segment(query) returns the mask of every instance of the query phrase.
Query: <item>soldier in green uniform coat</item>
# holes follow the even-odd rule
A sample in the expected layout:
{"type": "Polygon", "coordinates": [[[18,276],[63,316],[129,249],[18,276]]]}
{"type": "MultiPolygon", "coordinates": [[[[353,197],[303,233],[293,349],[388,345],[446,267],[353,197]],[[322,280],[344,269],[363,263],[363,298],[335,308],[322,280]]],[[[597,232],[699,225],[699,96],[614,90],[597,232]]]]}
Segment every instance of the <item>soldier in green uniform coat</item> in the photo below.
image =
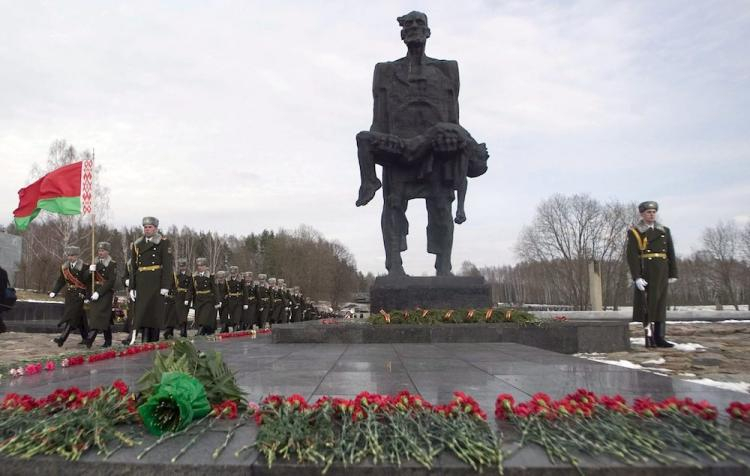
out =
{"type": "Polygon", "coordinates": [[[221,302],[218,295],[218,291],[213,277],[208,270],[208,262],[206,258],[196,258],[196,265],[197,271],[193,275],[190,299],[193,303],[196,324],[199,328],[198,335],[210,335],[214,333],[216,328],[216,317],[217,311],[221,306],[221,302]]]}
{"type": "Polygon", "coordinates": [[[655,220],[659,205],[653,201],[646,201],[638,205],[641,218],[638,222],[630,227],[627,233],[627,260],[634,286],[633,321],[642,323],[644,327],[645,341],[647,347],[673,347],[673,344],[666,341],[666,315],[668,284],[677,281],[677,267],[673,241],[669,228],[655,220]]]}
{"type": "Polygon", "coordinates": [[[192,283],[192,277],[187,268],[187,259],[181,258],[178,261],[178,272],[175,279],[176,283],[176,289],[175,306],[177,317],[177,325],[180,329],[180,337],[187,337],[187,332],[188,316],[190,305],[189,296],[192,283]]]}
{"type": "Polygon", "coordinates": [[[88,317],[90,329],[86,344],[90,348],[99,332],[103,333],[104,339],[103,347],[110,347],[112,343],[112,333],[111,328],[113,317],[112,305],[114,296],[114,289],[117,278],[117,263],[110,256],[111,246],[109,242],[98,242],[97,247],[98,258],[96,263],[90,266],[90,271],[94,273],[95,286],[90,298],[91,302],[88,317]]]}
{"type": "Polygon", "coordinates": [[[122,282],[127,295],[127,302],[126,315],[124,325],[124,331],[129,335],[121,341],[123,345],[128,345],[135,340],[136,334],[134,331],[131,338],[131,332],[133,329],[133,319],[135,315],[135,301],[132,300],[131,296],[130,279],[132,262],[131,258],[133,250],[133,243],[131,242],[129,250],[130,255],[126,259],[124,273],[122,278],[122,282]]]}
{"type": "Polygon", "coordinates": [[[65,299],[63,317],[57,326],[64,326],[60,335],[52,340],[61,348],[73,329],[79,329],[84,337],[84,343],[88,337],[86,333],[86,315],[84,309],[84,301],[88,295],[90,279],[89,265],[84,263],[80,258],[80,249],[76,246],[70,246],[65,249],[67,261],[61,265],[59,277],[48,296],[55,297],[65,286],[65,299]]]}
{"type": "Polygon", "coordinates": [[[168,293],[164,298],[165,304],[163,330],[164,328],[163,339],[172,339],[174,336],[174,330],[177,326],[178,320],[176,303],[177,285],[177,275],[173,271],[172,276],[173,276],[168,293]]]}
{"type": "Polygon", "coordinates": [[[262,328],[268,327],[270,314],[272,309],[272,297],[271,290],[267,281],[267,274],[258,274],[259,282],[256,292],[258,303],[258,312],[257,312],[259,321],[258,325],[262,328]]]}
{"type": "Polygon", "coordinates": [[[269,294],[271,306],[269,320],[271,323],[276,324],[280,322],[283,305],[283,300],[280,289],[278,285],[277,278],[273,277],[268,278],[269,288],[269,294]]]}
{"type": "Polygon", "coordinates": [[[235,332],[238,328],[242,317],[243,306],[245,305],[244,292],[244,284],[239,274],[239,268],[236,266],[229,266],[229,276],[225,279],[224,294],[222,301],[222,309],[224,317],[222,332],[228,332],[230,326],[235,332]]]}
{"type": "Polygon", "coordinates": [[[159,220],[153,217],[144,217],[142,222],[144,235],[136,240],[133,245],[133,251],[130,282],[131,288],[130,294],[132,299],[137,302],[133,324],[135,330],[141,329],[143,341],[148,342],[158,341],[159,333],[164,321],[165,300],[173,281],[173,267],[170,241],[158,232],[159,220]]]}
{"type": "Polygon", "coordinates": [[[256,324],[257,298],[257,288],[258,282],[253,280],[253,273],[248,271],[244,273],[244,303],[240,329],[244,330],[249,329],[256,324]]]}
{"type": "Polygon", "coordinates": [[[302,297],[299,286],[295,286],[292,290],[291,301],[291,322],[302,322],[303,304],[302,297]]]}

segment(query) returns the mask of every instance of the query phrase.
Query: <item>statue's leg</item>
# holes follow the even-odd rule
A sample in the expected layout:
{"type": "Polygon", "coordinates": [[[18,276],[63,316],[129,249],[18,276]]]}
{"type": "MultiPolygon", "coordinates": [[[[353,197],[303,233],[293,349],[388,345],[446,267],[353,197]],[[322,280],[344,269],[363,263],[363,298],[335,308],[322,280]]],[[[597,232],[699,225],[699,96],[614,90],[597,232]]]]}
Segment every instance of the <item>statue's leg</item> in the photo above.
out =
{"type": "Polygon", "coordinates": [[[426,204],[428,216],[427,235],[427,252],[436,255],[435,267],[437,276],[442,276],[451,275],[451,256],[454,226],[452,216],[452,200],[445,197],[426,198],[426,204]]]}
{"type": "Polygon", "coordinates": [[[408,224],[405,213],[407,206],[407,202],[405,201],[399,205],[389,204],[387,197],[384,201],[381,223],[386,259],[386,268],[390,276],[402,276],[406,275],[402,264],[401,251],[406,249],[406,233],[408,224]]]}
{"type": "Polygon", "coordinates": [[[371,133],[363,131],[356,135],[361,182],[358,198],[356,202],[356,206],[362,206],[368,203],[374,196],[377,190],[381,188],[381,183],[376,174],[375,166],[374,153],[371,146],[371,133]]]}

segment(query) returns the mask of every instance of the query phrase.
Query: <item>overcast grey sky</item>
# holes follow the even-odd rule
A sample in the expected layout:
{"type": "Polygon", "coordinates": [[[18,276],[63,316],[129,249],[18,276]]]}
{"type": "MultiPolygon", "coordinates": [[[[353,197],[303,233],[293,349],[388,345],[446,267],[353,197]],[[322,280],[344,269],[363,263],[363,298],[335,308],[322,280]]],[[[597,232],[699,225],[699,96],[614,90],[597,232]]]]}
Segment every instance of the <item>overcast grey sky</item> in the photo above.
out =
{"type": "MultiPolygon", "coordinates": [[[[32,163],[44,163],[52,140],[65,139],[79,149],[94,149],[111,193],[111,224],[139,224],[143,215],[157,215],[165,227],[173,224],[237,234],[308,224],[349,247],[362,271],[384,272],[380,224],[381,195],[365,208],[354,207],[359,181],[354,134],[370,127],[372,110],[371,83],[374,63],[404,56],[396,16],[415,9],[427,12],[432,33],[426,49],[430,57],[458,60],[461,74],[461,123],[490,150],[489,172],[469,182],[466,223],[455,228],[454,268],[467,259],[481,266],[514,263],[513,244],[539,202],[554,193],[588,193],[600,200],[660,201],[663,221],[672,228],[680,255],[697,249],[702,228],[722,220],[750,221],[750,1],[409,1],[257,1],[0,2],[0,9],[0,205],[10,223],[19,188],[26,186],[32,163]]],[[[410,274],[433,273],[433,256],[426,253],[424,202],[414,201],[408,212],[411,232],[404,265],[410,274]]]]}

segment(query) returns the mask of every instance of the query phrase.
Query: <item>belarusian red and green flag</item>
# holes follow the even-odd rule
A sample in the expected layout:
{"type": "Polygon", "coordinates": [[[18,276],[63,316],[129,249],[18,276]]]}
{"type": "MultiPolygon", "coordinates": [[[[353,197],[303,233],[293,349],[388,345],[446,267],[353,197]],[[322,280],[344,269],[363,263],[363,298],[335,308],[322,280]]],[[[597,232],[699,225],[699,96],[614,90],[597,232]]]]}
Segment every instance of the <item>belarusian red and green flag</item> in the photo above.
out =
{"type": "Polygon", "coordinates": [[[19,231],[25,230],[29,224],[42,210],[65,215],[73,215],[91,213],[92,188],[93,176],[93,160],[85,160],[61,167],[47,174],[35,182],[19,191],[19,206],[14,212],[15,225],[19,231]]]}

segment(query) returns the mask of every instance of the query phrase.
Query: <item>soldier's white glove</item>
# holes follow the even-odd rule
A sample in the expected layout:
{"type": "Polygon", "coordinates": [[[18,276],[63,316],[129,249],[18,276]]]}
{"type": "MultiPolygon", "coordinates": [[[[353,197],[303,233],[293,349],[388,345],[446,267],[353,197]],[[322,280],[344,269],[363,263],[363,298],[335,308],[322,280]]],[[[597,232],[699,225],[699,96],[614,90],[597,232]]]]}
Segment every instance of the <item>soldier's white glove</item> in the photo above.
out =
{"type": "Polygon", "coordinates": [[[243,310],[247,310],[249,307],[248,305],[243,305],[243,310]]]}
{"type": "Polygon", "coordinates": [[[136,299],[136,290],[130,290],[130,297],[132,301],[135,301],[136,299]]]}
{"type": "Polygon", "coordinates": [[[189,305],[189,301],[187,300],[185,300],[184,303],[185,306],[188,306],[189,305]]]}
{"type": "Polygon", "coordinates": [[[643,278],[639,278],[634,281],[635,286],[641,291],[645,291],[646,288],[648,284],[643,278]]]}
{"type": "Polygon", "coordinates": [[[215,307],[214,305],[215,309],[220,309],[221,307],[221,303],[216,304],[215,307]]]}
{"type": "Polygon", "coordinates": [[[56,293],[54,292],[50,292],[49,295],[50,298],[54,298],[56,295],[56,293]]]}
{"type": "Polygon", "coordinates": [[[90,300],[88,299],[84,299],[84,304],[89,304],[90,302],[90,300]]]}
{"type": "Polygon", "coordinates": [[[167,296],[169,292],[169,290],[167,289],[162,288],[161,290],[160,288],[160,294],[163,296],[167,296]]]}
{"type": "Polygon", "coordinates": [[[94,292],[91,296],[91,300],[93,301],[97,301],[99,297],[99,293],[98,292],[94,292]]]}
{"type": "Polygon", "coordinates": [[[94,272],[96,271],[96,264],[91,264],[89,267],[89,271],[94,272]]]}
{"type": "Polygon", "coordinates": [[[671,284],[677,282],[678,278],[673,278],[675,277],[668,279],[668,283],[671,284]]]}
{"type": "Polygon", "coordinates": [[[124,282],[126,287],[128,287],[130,282],[129,278],[126,278],[124,282]]]}

